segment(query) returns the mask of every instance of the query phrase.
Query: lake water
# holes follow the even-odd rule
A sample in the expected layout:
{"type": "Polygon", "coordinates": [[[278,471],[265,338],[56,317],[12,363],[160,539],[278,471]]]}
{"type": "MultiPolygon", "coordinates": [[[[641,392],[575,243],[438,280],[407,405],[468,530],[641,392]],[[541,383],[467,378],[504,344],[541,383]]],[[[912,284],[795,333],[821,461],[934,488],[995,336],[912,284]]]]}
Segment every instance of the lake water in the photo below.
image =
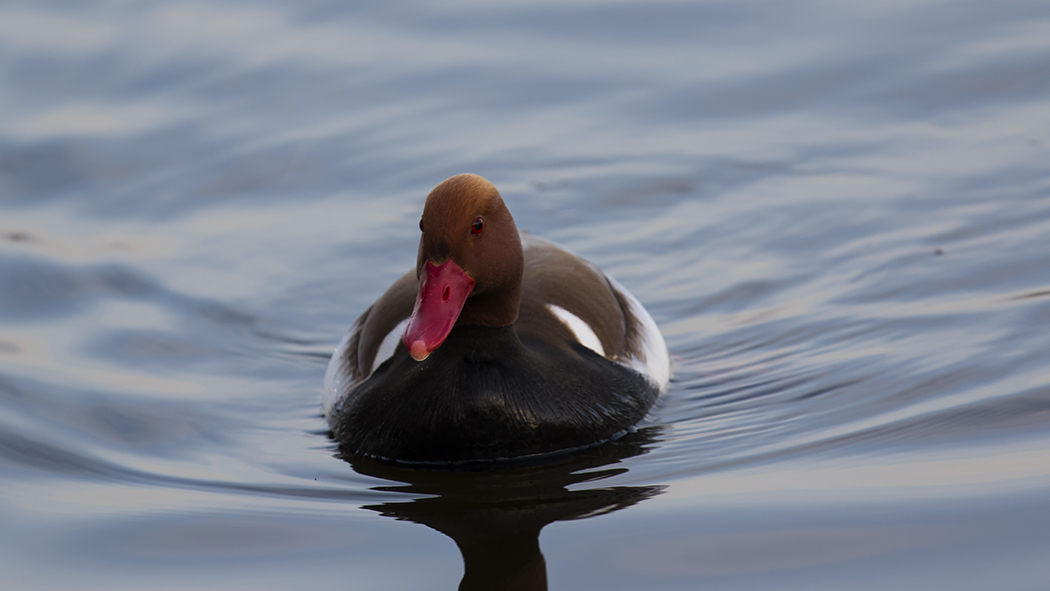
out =
{"type": "Polygon", "coordinates": [[[457,589],[553,589],[1044,590],[1050,588],[1050,8],[1046,1],[774,2],[314,2],[6,2],[0,6],[0,561],[4,589],[457,589]],[[499,187],[520,227],[561,243],[599,264],[645,303],[665,334],[675,365],[673,385],[636,432],[613,444],[545,465],[491,473],[415,471],[340,457],[320,413],[323,374],[331,350],[357,315],[414,262],[423,197],[442,179],[461,172],[482,173],[499,187]]]}

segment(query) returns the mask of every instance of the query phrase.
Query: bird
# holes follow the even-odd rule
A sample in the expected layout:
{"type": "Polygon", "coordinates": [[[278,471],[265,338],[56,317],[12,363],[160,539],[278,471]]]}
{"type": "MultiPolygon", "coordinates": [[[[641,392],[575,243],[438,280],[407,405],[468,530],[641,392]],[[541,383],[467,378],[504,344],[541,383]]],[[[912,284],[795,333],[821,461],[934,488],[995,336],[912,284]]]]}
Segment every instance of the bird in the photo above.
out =
{"type": "Polygon", "coordinates": [[[670,355],[656,322],[637,299],[595,265],[551,241],[519,231],[498,189],[486,179],[474,174],[460,174],[442,181],[428,194],[422,211],[416,267],[398,279],[360,315],[334,350],[325,375],[322,408],[332,436],[342,453],[408,464],[456,465],[547,457],[595,446],[626,434],[643,419],[670,381],[670,355]]]}

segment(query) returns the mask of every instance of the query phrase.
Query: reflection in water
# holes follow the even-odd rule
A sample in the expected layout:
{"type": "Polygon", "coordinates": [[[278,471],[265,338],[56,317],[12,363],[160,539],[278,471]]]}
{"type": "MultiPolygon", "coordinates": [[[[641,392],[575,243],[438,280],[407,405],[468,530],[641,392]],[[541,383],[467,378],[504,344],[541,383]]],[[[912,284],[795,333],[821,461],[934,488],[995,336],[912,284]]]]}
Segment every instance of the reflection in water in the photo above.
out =
{"type": "Polygon", "coordinates": [[[614,512],[659,494],[664,486],[589,488],[569,490],[568,486],[599,481],[628,471],[626,467],[614,465],[627,458],[645,453],[659,434],[659,427],[650,427],[631,433],[616,441],[542,465],[517,465],[496,471],[440,471],[415,469],[352,456],[345,458],[358,473],[405,483],[377,489],[414,495],[414,499],[407,502],[390,502],[365,507],[383,515],[426,525],[452,538],[463,555],[465,571],[459,590],[547,590],[546,564],[538,540],[541,529],[551,522],[585,518],[614,512]]]}

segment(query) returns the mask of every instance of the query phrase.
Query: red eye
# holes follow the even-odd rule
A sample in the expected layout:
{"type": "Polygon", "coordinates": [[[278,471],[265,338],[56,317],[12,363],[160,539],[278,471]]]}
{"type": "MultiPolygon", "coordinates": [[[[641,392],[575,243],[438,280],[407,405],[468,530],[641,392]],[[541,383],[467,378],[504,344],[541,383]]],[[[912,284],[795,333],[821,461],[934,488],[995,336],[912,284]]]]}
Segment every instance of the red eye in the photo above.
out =
{"type": "Polygon", "coordinates": [[[474,219],[471,229],[473,234],[480,234],[484,229],[484,221],[482,217],[478,217],[474,219]]]}

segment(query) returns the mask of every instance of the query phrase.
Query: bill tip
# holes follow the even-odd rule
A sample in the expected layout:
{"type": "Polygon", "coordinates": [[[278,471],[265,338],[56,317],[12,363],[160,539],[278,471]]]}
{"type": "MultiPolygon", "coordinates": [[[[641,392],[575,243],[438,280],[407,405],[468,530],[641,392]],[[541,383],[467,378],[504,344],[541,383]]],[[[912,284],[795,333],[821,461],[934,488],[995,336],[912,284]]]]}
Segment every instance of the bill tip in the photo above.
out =
{"type": "Polygon", "coordinates": [[[415,340],[410,347],[410,353],[413,359],[417,361],[422,361],[428,357],[429,353],[423,341],[421,340],[415,340]]]}

